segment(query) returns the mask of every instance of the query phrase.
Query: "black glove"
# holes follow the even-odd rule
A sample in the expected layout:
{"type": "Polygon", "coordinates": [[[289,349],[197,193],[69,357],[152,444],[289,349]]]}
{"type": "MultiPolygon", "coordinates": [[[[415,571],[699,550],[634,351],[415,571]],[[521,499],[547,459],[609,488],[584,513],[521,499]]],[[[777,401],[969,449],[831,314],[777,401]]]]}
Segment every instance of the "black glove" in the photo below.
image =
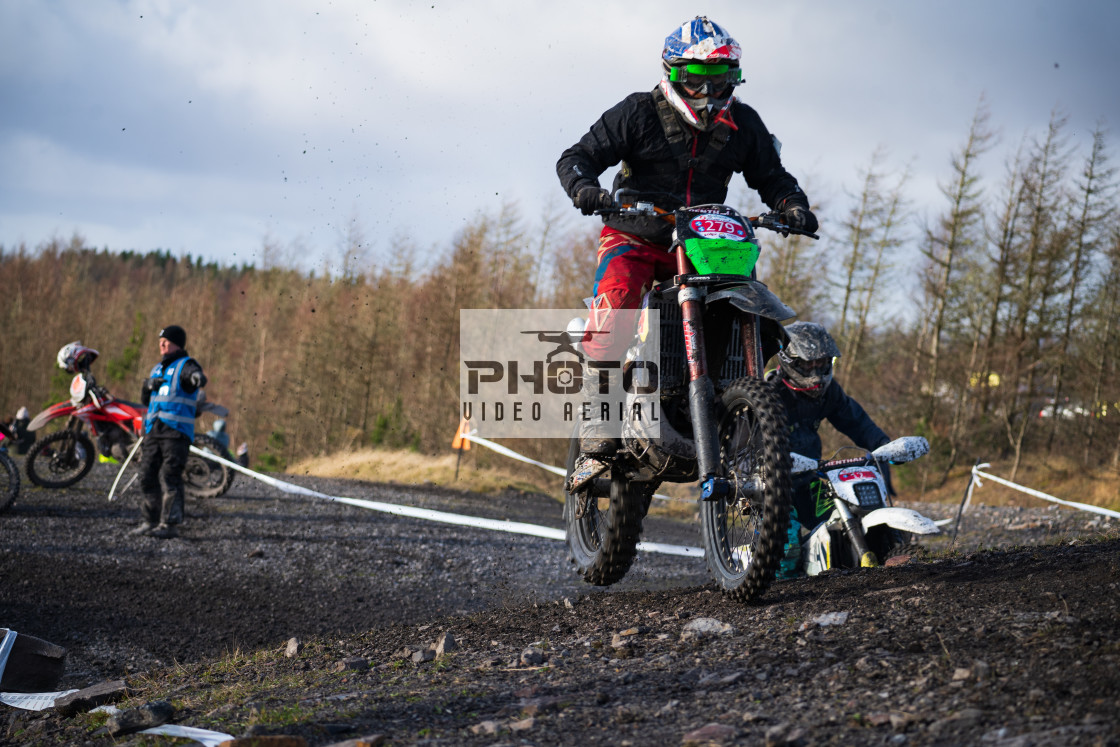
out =
{"type": "Polygon", "coordinates": [[[613,203],[610,193],[606,190],[598,186],[584,186],[579,189],[573,199],[574,205],[579,208],[582,214],[587,215],[592,215],[595,210],[605,208],[611,207],[613,203]]]}
{"type": "Polygon", "coordinates": [[[203,373],[199,370],[194,370],[189,373],[186,378],[187,383],[195,390],[200,389],[206,385],[207,379],[203,373]]]}
{"type": "Polygon", "coordinates": [[[781,211],[782,219],[790,228],[815,234],[819,226],[818,221],[814,214],[805,206],[798,203],[787,203],[783,207],[781,211]]]}
{"type": "Polygon", "coordinates": [[[142,388],[145,391],[150,392],[154,392],[159,390],[163,383],[163,379],[160,377],[153,377],[148,379],[143,383],[142,388]]]}

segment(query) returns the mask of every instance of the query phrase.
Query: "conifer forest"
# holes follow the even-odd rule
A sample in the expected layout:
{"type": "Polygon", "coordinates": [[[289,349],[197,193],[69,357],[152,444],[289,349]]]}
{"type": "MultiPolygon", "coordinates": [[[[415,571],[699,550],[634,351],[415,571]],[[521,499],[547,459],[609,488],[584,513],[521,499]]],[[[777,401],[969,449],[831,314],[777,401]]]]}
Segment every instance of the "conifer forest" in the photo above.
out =
{"type": "MultiPolygon", "coordinates": [[[[946,155],[939,203],[915,205],[908,196],[907,174],[876,152],[846,186],[853,207],[842,215],[816,205],[823,240],[763,235],[759,277],[803,319],[827,325],[842,351],[835,376],[891,436],[925,435],[933,446],[925,480],[934,485],[978,461],[1004,460],[1012,478],[1027,460],[1059,458],[1083,471],[1115,479],[1120,459],[1120,196],[1108,131],[1075,138],[1056,114],[1044,131],[1027,133],[1002,170],[1002,181],[981,178],[979,166],[998,138],[981,105],[955,151],[946,155]]],[[[93,373],[116,396],[134,401],[157,355],[159,328],[175,322],[188,330],[187,350],[202,363],[210,380],[207,397],[228,407],[233,445],[248,440],[255,466],[279,470],[305,456],[369,446],[446,453],[458,422],[459,310],[470,308],[580,308],[594,276],[597,227],[590,219],[562,231],[555,215],[531,220],[513,203],[496,215],[479,215],[425,265],[408,261],[419,253],[393,251],[391,260],[373,260],[358,229],[347,238],[342,269],[327,273],[295,269],[280,261],[228,267],[165,252],[89,247],[81,236],[0,248],[0,362],[0,416],[9,421],[21,405],[33,412],[65,398],[70,377],[54,363],[60,346],[78,340],[101,352],[93,373]]],[[[561,464],[567,446],[557,440],[510,444],[534,458],[561,464]]]]}

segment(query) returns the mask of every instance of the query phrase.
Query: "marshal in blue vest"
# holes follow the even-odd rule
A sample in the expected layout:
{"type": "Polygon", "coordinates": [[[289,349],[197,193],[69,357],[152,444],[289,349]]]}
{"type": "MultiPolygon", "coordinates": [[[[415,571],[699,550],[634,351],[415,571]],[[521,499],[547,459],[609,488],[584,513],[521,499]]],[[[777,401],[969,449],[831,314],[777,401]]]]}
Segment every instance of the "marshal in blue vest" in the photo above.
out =
{"type": "Polygon", "coordinates": [[[145,420],[145,434],[150,432],[157,418],[173,428],[183,433],[193,441],[198,389],[189,394],[183,390],[181,380],[182,370],[187,361],[192,360],[189,356],[183,356],[164,367],[162,363],[157,363],[151,371],[150,378],[163,380],[158,389],[152,392],[145,420]]]}

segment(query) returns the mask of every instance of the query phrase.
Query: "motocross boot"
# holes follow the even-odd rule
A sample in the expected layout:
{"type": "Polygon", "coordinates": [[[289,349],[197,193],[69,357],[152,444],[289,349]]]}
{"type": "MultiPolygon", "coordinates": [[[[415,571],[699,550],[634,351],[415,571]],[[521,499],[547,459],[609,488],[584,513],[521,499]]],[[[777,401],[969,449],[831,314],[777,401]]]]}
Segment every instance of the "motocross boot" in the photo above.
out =
{"type": "MultiPolygon", "coordinates": [[[[620,445],[618,434],[621,425],[601,417],[605,411],[609,419],[610,409],[609,394],[600,391],[600,372],[590,368],[593,372],[584,376],[583,389],[584,410],[589,414],[589,418],[581,421],[580,434],[580,447],[581,455],[609,458],[616,453],[620,445]]],[[[609,371],[608,393],[613,386],[620,386],[620,378],[615,371],[609,371]]]]}
{"type": "MultiPolygon", "coordinates": [[[[608,413],[610,409],[607,395],[599,391],[599,375],[596,371],[593,375],[585,375],[583,382],[583,399],[586,412],[593,416],[581,421],[579,435],[580,452],[565,487],[567,492],[574,492],[609,469],[611,459],[617,452],[620,445],[617,425],[599,418],[605,407],[608,413]]],[[[612,376],[611,384],[615,383],[612,376]]]]}

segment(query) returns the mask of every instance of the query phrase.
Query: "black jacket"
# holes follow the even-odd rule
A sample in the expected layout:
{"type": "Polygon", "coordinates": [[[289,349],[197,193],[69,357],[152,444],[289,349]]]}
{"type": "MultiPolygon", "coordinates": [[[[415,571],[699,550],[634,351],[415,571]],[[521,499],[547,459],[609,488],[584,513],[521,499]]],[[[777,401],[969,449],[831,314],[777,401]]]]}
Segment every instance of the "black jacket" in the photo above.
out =
{"type": "Polygon", "coordinates": [[[822,444],[818,432],[819,426],[825,419],[858,447],[871,450],[889,442],[890,438],[874,422],[858,402],[846,394],[839,383],[833,380],[819,399],[796,394],[783,383],[780,373],[774,371],[767,376],[767,380],[781,399],[788,421],[790,451],[814,459],[821,459],[822,444]]]}
{"type": "MultiPolygon", "coordinates": [[[[681,206],[724,202],[732,175],[738,171],[771,209],[777,209],[786,198],[808,207],[808,201],[794,177],[784,169],[773,138],[754,109],[740,102],[732,104],[731,115],[735,126],[713,165],[709,168],[683,167],[670,144],[658,112],[658,102],[665,99],[658,88],[651,92],[633,93],[601,116],[579,142],[564,151],[557,164],[557,172],[564,190],[574,199],[581,187],[598,185],[598,177],[607,169],[621,162],[623,166],[615,181],[614,187],[668,195],[653,200],[658,207],[671,211],[681,206]]],[[[670,243],[672,228],[666,221],[653,218],[622,218],[614,216],[606,220],[607,225],[664,245],[670,243]]],[[[677,121],[687,135],[686,144],[692,156],[702,159],[714,132],[702,132],[687,126],[678,117],[677,121]]]]}

